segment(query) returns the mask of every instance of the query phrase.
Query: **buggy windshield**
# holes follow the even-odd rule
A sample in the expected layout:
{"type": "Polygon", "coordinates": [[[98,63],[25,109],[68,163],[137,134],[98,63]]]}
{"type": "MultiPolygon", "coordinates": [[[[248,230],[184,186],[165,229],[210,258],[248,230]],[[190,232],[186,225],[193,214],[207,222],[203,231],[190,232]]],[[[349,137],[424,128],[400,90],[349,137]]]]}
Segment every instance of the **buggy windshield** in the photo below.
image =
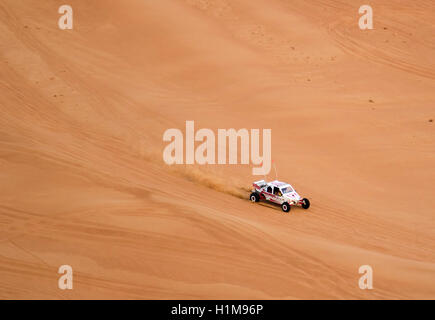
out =
{"type": "Polygon", "coordinates": [[[281,188],[281,190],[283,194],[290,193],[294,191],[292,188],[293,187],[288,186],[286,187],[281,188]]]}

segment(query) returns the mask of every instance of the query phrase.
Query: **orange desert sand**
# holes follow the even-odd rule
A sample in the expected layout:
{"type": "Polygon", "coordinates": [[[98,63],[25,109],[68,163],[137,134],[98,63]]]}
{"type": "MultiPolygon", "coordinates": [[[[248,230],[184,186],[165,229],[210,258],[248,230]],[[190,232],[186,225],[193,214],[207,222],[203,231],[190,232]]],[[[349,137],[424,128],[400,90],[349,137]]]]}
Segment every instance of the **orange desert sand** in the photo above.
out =
{"type": "MultiPolygon", "coordinates": [[[[435,299],[435,136],[433,119],[435,115],[435,1],[370,0],[373,10],[374,30],[360,30],[358,26],[360,1],[336,0],[260,0],[256,1],[204,0],[67,0],[74,11],[74,30],[60,30],[58,8],[66,1],[0,0],[0,177],[0,299],[85,299],[92,298],[201,299],[239,298],[254,299],[435,299]],[[299,193],[311,199],[311,209],[294,208],[287,215],[280,208],[265,203],[251,204],[248,199],[251,183],[264,177],[252,175],[252,165],[166,165],[162,159],[164,131],[170,128],[184,129],[186,120],[195,120],[195,128],[270,128],[272,132],[272,157],[277,165],[279,179],[293,184],[299,193]],[[58,267],[71,264],[74,272],[73,290],[58,289],[58,267]],[[373,290],[361,290],[358,285],[360,265],[373,267],[373,290]]],[[[276,179],[273,168],[267,179],[276,179]]]]}

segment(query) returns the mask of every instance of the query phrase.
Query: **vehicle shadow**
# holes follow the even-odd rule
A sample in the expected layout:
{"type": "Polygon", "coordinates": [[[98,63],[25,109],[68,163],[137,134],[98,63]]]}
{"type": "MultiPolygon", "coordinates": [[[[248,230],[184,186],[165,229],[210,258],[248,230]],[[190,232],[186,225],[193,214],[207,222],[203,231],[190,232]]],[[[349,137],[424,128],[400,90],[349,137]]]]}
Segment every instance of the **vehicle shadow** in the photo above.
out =
{"type": "Polygon", "coordinates": [[[268,203],[262,202],[261,201],[255,204],[260,205],[261,205],[261,206],[269,208],[275,210],[277,210],[284,213],[282,210],[280,205],[272,203],[268,203]]]}
{"type": "MultiPolygon", "coordinates": [[[[286,213],[281,210],[281,205],[270,202],[265,202],[260,200],[259,202],[255,203],[255,205],[259,205],[264,207],[279,211],[279,212],[286,213]]],[[[296,209],[296,210],[303,209],[297,206],[292,206],[292,207],[289,213],[296,209]]]]}

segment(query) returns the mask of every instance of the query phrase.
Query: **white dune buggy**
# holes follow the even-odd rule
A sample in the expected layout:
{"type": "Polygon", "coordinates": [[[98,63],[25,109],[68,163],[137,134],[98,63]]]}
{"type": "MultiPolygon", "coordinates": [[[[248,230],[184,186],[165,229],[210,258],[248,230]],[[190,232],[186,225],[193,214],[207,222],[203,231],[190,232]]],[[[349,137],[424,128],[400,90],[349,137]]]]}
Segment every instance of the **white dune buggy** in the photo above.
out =
{"type": "Polygon", "coordinates": [[[292,206],[300,206],[304,209],[308,209],[310,206],[310,201],[306,198],[301,198],[299,194],[295,191],[291,185],[286,183],[282,182],[276,180],[271,182],[267,182],[263,180],[253,182],[254,189],[250,196],[250,200],[253,202],[259,202],[260,200],[264,200],[281,205],[282,210],[285,212],[289,212],[292,206]]]}

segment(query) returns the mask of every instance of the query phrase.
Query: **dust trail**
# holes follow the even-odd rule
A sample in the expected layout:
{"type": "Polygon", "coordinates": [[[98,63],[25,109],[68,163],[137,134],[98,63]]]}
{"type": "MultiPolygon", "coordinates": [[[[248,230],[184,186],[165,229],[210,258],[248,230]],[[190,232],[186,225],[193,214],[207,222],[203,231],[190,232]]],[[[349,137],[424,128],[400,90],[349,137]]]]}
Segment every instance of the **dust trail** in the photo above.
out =
{"type": "Polygon", "coordinates": [[[130,138],[129,144],[131,145],[132,150],[140,156],[143,160],[163,167],[167,169],[171,172],[188,180],[216,191],[231,195],[241,199],[248,199],[251,190],[250,185],[245,182],[237,181],[233,178],[222,178],[215,172],[205,171],[205,168],[198,168],[197,166],[183,165],[174,165],[168,166],[162,161],[161,150],[149,143],[149,139],[144,139],[130,138]]]}
{"type": "MultiPolygon", "coordinates": [[[[188,180],[216,191],[220,192],[242,199],[249,199],[249,195],[252,191],[251,184],[254,178],[247,182],[245,178],[243,181],[238,180],[236,181],[234,177],[222,177],[214,170],[208,170],[210,167],[198,165],[193,165],[179,164],[169,165],[165,164],[162,158],[163,150],[161,146],[157,146],[151,142],[154,141],[158,141],[157,137],[147,136],[141,136],[133,134],[125,138],[129,147],[134,154],[150,164],[154,164],[188,180]]],[[[267,180],[268,176],[264,175],[264,179],[267,180]]],[[[259,180],[263,178],[258,177],[255,179],[259,180]]]]}
{"type": "Polygon", "coordinates": [[[207,172],[198,168],[194,167],[180,166],[172,167],[171,168],[172,171],[191,181],[216,191],[231,195],[238,198],[243,199],[247,199],[249,195],[250,188],[240,182],[233,181],[235,180],[231,178],[223,179],[215,174],[207,172]]]}

